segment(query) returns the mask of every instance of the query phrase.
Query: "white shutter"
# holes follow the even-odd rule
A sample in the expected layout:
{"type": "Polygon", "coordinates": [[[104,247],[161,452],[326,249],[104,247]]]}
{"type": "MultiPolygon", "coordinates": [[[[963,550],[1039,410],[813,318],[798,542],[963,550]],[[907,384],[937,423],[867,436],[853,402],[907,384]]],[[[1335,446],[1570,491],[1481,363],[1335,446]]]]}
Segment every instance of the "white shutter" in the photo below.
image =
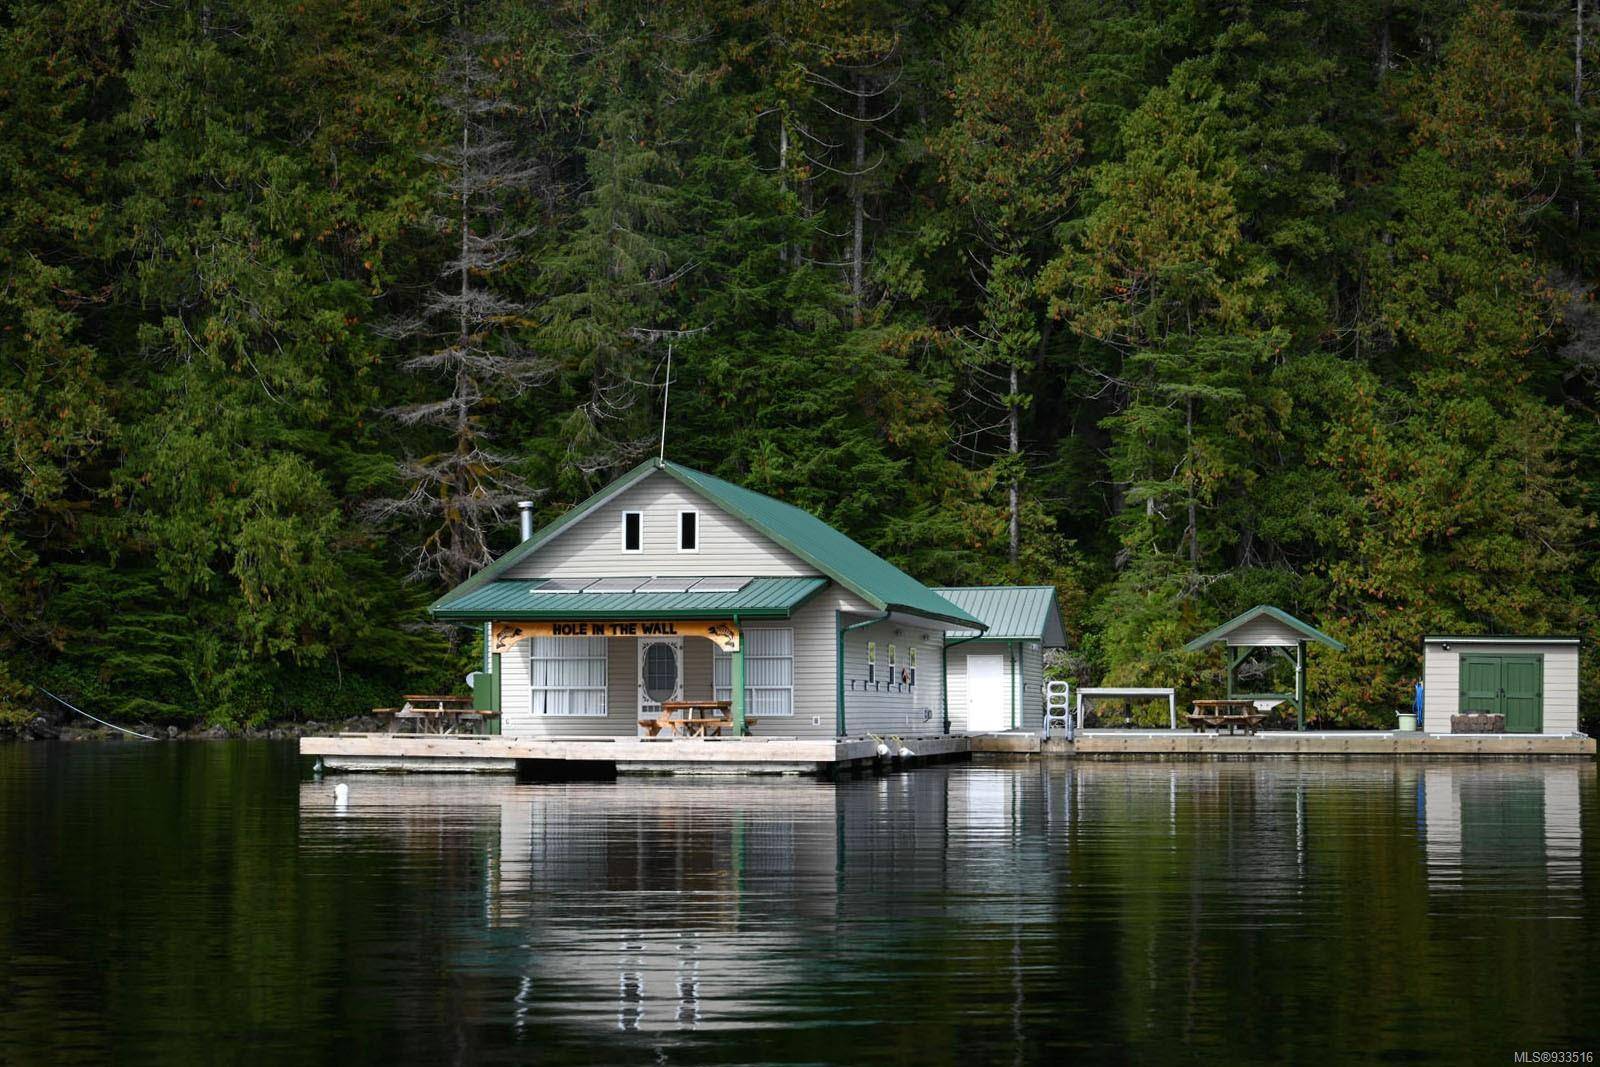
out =
{"type": "MultiPolygon", "coordinates": [[[[793,630],[789,628],[762,628],[743,630],[747,713],[754,717],[793,715],[793,630]]],[[[713,659],[714,700],[731,700],[731,654],[716,648],[713,659]]]]}
{"type": "Polygon", "coordinates": [[[530,680],[532,688],[532,706],[534,714],[589,716],[605,716],[607,712],[607,642],[605,638],[577,637],[533,637],[530,644],[530,680]]]}

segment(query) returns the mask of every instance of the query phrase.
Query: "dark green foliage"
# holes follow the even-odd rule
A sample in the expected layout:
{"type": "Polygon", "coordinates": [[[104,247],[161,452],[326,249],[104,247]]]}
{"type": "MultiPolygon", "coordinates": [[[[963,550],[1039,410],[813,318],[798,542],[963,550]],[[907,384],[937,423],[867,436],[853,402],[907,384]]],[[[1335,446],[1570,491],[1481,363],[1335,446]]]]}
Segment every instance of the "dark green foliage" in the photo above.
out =
{"type": "Polygon", "coordinates": [[[42,683],[126,719],[243,721],[332,715],[460,681],[474,647],[420,625],[447,568],[413,567],[431,542],[470,562],[512,541],[505,503],[528,489],[549,519],[655,447],[667,353],[673,353],[670,456],[806,507],[929,582],[1055,582],[1060,588],[1078,678],[1220,690],[1220,660],[1181,654],[1182,641],[1257,602],[1276,603],[1349,642],[1348,655],[1314,655],[1312,705],[1325,722],[1384,723],[1416,673],[1425,630],[1594,632],[1600,469],[1600,311],[1595,310],[1595,94],[1573,84],[1573,9],[1457,1],[1105,5],[1097,0],[996,0],[959,5],[726,0],[695,4],[276,0],[144,6],[11,3],[0,33],[0,709],[25,709],[42,683]],[[458,146],[465,112],[482,105],[479,179],[463,218],[458,146]],[[473,94],[450,94],[466,55],[476,71],[473,94]],[[451,271],[465,235],[483,262],[451,271]]]}

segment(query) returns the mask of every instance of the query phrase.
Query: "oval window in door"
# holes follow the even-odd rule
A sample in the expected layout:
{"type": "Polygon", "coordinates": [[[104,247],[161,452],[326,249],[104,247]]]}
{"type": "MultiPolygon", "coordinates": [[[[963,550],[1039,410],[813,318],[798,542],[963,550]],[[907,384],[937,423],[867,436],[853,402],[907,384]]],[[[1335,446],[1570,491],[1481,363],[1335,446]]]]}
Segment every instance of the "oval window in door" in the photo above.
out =
{"type": "Polygon", "coordinates": [[[673,698],[678,689],[678,671],[677,650],[670,644],[654,643],[647,646],[644,653],[643,682],[646,697],[649,702],[658,704],[673,698]]]}

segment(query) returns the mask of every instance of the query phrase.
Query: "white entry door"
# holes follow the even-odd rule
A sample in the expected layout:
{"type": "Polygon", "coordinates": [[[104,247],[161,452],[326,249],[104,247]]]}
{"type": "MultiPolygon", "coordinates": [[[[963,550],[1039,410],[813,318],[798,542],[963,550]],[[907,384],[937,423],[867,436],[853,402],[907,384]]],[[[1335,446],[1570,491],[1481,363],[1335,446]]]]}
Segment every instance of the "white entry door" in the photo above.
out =
{"type": "Polygon", "coordinates": [[[967,660],[967,732],[972,733],[987,733],[1008,730],[1011,726],[1011,695],[1005,655],[968,655],[967,660]]]}
{"type": "MultiPolygon", "coordinates": [[[[638,702],[640,719],[654,718],[659,715],[661,702],[681,699],[683,691],[682,676],[682,638],[648,638],[638,640],[638,702]]],[[[648,735],[648,730],[642,726],[637,729],[640,735],[648,735]]]]}

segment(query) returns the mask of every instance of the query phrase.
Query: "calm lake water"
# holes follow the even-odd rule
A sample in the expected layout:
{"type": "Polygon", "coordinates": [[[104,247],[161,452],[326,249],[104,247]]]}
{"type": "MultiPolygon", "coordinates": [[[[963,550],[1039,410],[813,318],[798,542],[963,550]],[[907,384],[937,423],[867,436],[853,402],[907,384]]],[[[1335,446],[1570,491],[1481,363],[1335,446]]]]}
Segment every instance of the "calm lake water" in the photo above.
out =
{"type": "Polygon", "coordinates": [[[0,1062],[293,1060],[297,1062],[798,1063],[1336,1059],[1509,1063],[1515,1050],[1600,1049],[1600,805],[1594,764],[1205,763],[975,763],[845,781],[670,779],[550,784],[459,778],[312,777],[290,743],[127,743],[0,747],[0,1062]],[[351,785],[347,806],[335,805],[334,782],[351,785]]]}

